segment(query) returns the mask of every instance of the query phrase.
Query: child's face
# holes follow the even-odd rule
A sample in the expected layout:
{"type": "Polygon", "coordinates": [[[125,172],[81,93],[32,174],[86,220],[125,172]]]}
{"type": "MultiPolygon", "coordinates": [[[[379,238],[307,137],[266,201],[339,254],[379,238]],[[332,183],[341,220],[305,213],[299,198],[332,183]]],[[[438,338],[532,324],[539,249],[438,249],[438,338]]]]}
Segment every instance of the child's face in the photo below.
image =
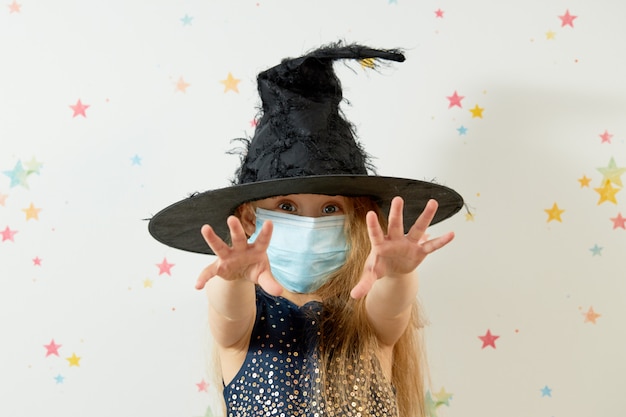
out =
{"type": "Polygon", "coordinates": [[[273,197],[256,201],[255,205],[263,209],[275,211],[285,212],[296,215],[310,217],[315,217],[339,215],[345,214],[346,201],[346,197],[312,194],[292,194],[285,196],[273,197]]]}

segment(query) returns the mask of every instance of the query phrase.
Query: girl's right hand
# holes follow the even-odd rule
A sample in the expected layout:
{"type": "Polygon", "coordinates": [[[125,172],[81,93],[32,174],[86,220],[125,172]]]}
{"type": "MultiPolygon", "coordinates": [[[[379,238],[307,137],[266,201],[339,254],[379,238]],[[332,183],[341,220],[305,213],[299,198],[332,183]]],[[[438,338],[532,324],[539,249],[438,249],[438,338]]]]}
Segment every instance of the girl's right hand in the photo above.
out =
{"type": "Polygon", "coordinates": [[[240,220],[234,216],[230,216],[227,220],[232,242],[231,246],[225,243],[214,231],[209,225],[204,225],[201,230],[202,235],[209,246],[217,256],[217,260],[204,269],[199,276],[195,285],[196,289],[203,289],[208,281],[216,276],[228,281],[233,281],[242,279],[247,280],[259,285],[268,293],[272,295],[281,295],[283,287],[276,281],[271,272],[266,250],[269,245],[273,227],[270,221],[265,221],[254,243],[248,243],[247,238],[240,220]]]}

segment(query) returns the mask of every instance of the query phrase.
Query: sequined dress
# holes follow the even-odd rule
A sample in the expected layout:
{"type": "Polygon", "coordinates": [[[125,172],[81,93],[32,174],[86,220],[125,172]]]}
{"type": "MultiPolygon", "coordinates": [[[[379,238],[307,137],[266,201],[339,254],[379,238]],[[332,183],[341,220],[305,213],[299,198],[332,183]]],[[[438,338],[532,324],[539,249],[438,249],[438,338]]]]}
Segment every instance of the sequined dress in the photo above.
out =
{"type": "MultiPolygon", "coordinates": [[[[258,287],[256,296],[257,314],[247,355],[241,369],[229,384],[224,387],[224,396],[228,417],[269,416],[283,417],[302,416],[325,417],[340,416],[367,416],[360,406],[353,409],[348,406],[334,412],[325,411],[322,406],[323,401],[313,393],[320,388],[315,384],[319,375],[317,359],[317,346],[319,323],[322,307],[320,302],[310,302],[300,307],[285,298],[270,296],[258,287]]],[[[387,392],[387,387],[381,386],[371,393],[371,399],[366,406],[372,416],[397,417],[395,397],[387,392]]]]}

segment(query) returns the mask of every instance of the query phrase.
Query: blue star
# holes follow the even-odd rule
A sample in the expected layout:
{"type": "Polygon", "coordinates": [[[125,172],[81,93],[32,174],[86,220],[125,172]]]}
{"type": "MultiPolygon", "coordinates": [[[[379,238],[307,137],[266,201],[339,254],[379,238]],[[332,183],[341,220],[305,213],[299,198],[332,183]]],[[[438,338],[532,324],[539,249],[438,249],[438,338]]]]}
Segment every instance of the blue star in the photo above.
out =
{"type": "Polygon", "coordinates": [[[191,26],[193,17],[192,17],[188,15],[186,13],[184,17],[180,19],[182,22],[184,27],[185,26],[191,26]]]}
{"type": "Polygon", "coordinates": [[[131,158],[132,164],[133,165],[141,165],[141,157],[137,155],[135,155],[131,158]]]}
{"type": "Polygon", "coordinates": [[[60,384],[64,382],[65,377],[64,377],[60,374],[53,378],[55,379],[57,384],[60,384]]]}
{"type": "Polygon", "coordinates": [[[463,136],[466,135],[466,134],[468,130],[469,129],[464,126],[460,126],[460,127],[456,129],[459,133],[459,135],[463,136]]]}
{"type": "Polygon", "coordinates": [[[4,171],[4,174],[8,176],[11,179],[10,188],[20,185],[28,189],[28,185],[27,180],[28,171],[24,170],[21,160],[18,161],[12,171],[4,171]]]}
{"type": "Polygon", "coordinates": [[[588,249],[592,252],[592,256],[601,256],[602,253],[601,252],[603,248],[604,247],[599,247],[596,243],[592,248],[588,249]]]}
{"type": "Polygon", "coordinates": [[[547,397],[551,397],[551,395],[552,389],[550,388],[546,385],[547,386],[543,386],[545,387],[541,389],[542,397],[549,396],[547,397]]]}
{"type": "Polygon", "coordinates": [[[397,1],[398,0],[388,0],[388,4],[398,4],[397,1]]]}

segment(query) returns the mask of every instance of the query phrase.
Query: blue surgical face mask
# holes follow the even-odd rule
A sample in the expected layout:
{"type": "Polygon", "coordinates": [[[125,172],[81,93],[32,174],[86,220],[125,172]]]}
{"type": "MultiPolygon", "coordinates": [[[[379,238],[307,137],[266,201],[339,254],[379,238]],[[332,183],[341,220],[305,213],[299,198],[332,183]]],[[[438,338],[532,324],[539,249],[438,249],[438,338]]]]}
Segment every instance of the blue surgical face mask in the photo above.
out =
{"type": "Polygon", "coordinates": [[[279,283],[287,290],[297,293],[309,293],[314,292],[322,286],[329,278],[330,274],[338,270],[345,262],[348,247],[344,227],[345,215],[326,216],[313,218],[256,208],[256,232],[247,240],[252,244],[258,235],[264,222],[270,219],[274,225],[270,243],[267,252],[272,273],[279,283]]]}

